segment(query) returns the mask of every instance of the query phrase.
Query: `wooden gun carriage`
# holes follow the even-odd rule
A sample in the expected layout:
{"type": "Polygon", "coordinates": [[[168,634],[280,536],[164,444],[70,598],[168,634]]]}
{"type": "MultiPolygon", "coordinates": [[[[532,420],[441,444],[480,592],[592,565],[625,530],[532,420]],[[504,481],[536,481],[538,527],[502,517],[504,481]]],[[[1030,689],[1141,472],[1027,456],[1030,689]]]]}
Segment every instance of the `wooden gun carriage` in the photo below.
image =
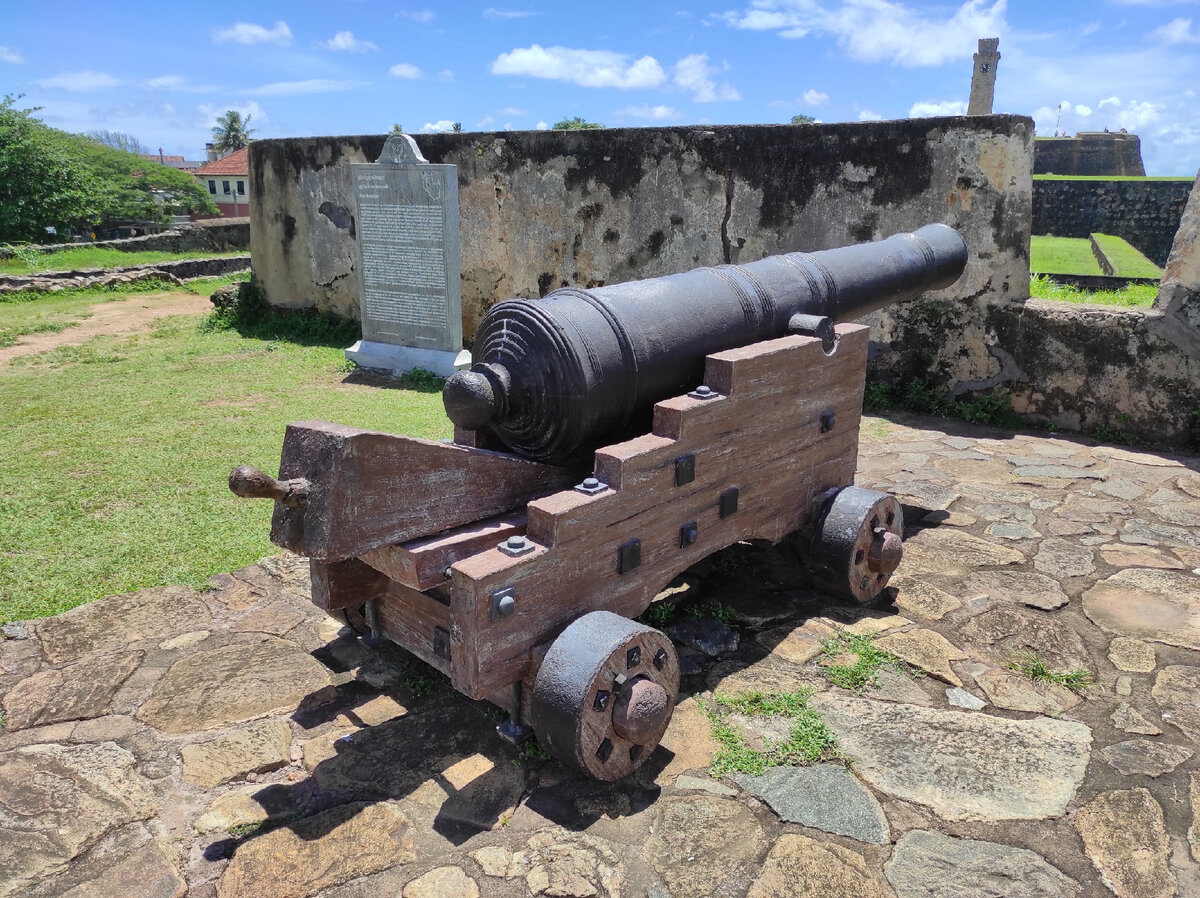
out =
{"type": "MultiPolygon", "coordinates": [[[[854,316],[953,282],[965,266],[966,248],[954,230],[935,225],[875,244],[764,259],[759,262],[497,305],[479,326],[474,367],[449,379],[443,397],[457,430],[448,444],[310,421],[287,428],[278,480],[246,467],[233,470],[229,486],[240,496],[275,498],[271,540],[311,559],[312,601],[332,613],[358,610],[373,635],[390,639],[448,676],[455,689],[474,699],[489,699],[510,712],[499,734],[516,743],[533,731],[551,755],[601,780],[615,780],[635,770],[656,748],[670,720],[680,683],[677,654],[665,634],[635,621],[672,579],[710,554],[743,540],[778,540],[803,532],[819,587],[860,603],[877,597],[900,561],[902,513],[896,498],[854,486],[869,329],[831,319],[854,316]],[[709,327],[699,346],[664,346],[664,336],[629,325],[637,310],[663,303],[673,280],[703,274],[720,285],[735,326],[709,327]],[[550,315],[551,355],[572,355],[571,338],[586,344],[571,360],[576,375],[555,370],[528,328],[513,355],[511,334],[521,314],[550,315]],[[594,331],[575,327],[571,303],[588,315],[598,310],[625,344],[606,356],[594,331]],[[674,355],[650,408],[641,407],[654,358],[674,355]],[[580,417],[566,435],[541,419],[547,414],[568,418],[591,404],[603,412],[580,417]],[[605,436],[624,430],[631,438],[609,442],[605,436]],[[622,392],[605,398],[617,376],[622,392]],[[857,274],[866,259],[872,275],[857,274]]],[[[691,309],[689,317],[720,322],[722,311],[691,309]]],[[[696,279],[692,277],[682,301],[694,308],[696,279]]]]}

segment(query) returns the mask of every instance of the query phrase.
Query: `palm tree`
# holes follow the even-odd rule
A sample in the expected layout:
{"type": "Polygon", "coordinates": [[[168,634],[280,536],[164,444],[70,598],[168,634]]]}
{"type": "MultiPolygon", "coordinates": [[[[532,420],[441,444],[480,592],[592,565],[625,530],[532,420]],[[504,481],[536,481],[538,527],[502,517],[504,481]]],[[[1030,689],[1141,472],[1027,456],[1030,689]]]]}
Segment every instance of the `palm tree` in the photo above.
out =
{"type": "Polygon", "coordinates": [[[212,128],[213,142],[214,149],[221,153],[231,152],[247,146],[251,139],[250,135],[256,130],[249,127],[252,115],[246,115],[244,120],[239,111],[231,109],[217,118],[217,125],[212,128]]]}

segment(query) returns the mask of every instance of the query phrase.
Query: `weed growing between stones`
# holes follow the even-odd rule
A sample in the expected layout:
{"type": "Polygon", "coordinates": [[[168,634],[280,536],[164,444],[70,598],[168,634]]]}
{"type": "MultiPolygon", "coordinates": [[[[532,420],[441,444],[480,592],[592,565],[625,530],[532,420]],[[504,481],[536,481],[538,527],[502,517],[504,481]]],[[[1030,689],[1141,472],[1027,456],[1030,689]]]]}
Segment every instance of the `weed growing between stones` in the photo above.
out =
{"type": "Polygon", "coordinates": [[[880,382],[871,382],[866,385],[863,404],[864,411],[873,412],[897,410],[965,421],[969,423],[1016,429],[1023,423],[1012,408],[1010,395],[1001,388],[987,393],[977,393],[970,399],[951,400],[925,382],[912,380],[902,390],[880,382]]]}
{"type": "Polygon", "coordinates": [[[822,669],[824,674],[832,684],[860,693],[868,687],[877,683],[877,675],[880,668],[889,666],[902,673],[913,675],[917,673],[894,655],[881,649],[874,645],[873,636],[852,634],[840,631],[822,643],[822,653],[831,659],[848,654],[855,654],[855,661],[851,664],[832,664],[822,669]]]}
{"type": "Polygon", "coordinates": [[[712,726],[713,737],[721,746],[714,758],[710,770],[713,777],[737,772],[760,776],[767,768],[779,766],[797,766],[841,757],[835,736],[816,712],[807,705],[813,690],[802,689],[787,693],[771,693],[753,692],[735,696],[715,696],[715,707],[704,708],[712,726]],[[763,750],[757,750],[749,745],[740,731],[728,719],[729,713],[786,718],[792,723],[789,738],[780,742],[766,742],[763,750]]]}
{"type": "Polygon", "coordinates": [[[668,600],[661,600],[652,603],[638,618],[639,621],[649,626],[661,629],[673,618],[676,608],[675,604],[668,600]]]}
{"type": "Polygon", "coordinates": [[[734,610],[731,606],[719,603],[705,603],[692,606],[689,610],[692,617],[698,620],[714,619],[727,626],[732,622],[734,615],[734,610]]]}
{"type": "Polygon", "coordinates": [[[535,736],[525,739],[518,748],[517,758],[514,759],[513,764],[519,766],[524,763],[544,762],[549,761],[551,757],[547,751],[541,747],[535,736]]]}
{"type": "Polygon", "coordinates": [[[1050,670],[1036,653],[1028,652],[1017,661],[1009,663],[1008,667],[1036,681],[1046,682],[1062,686],[1074,691],[1080,692],[1094,684],[1095,680],[1091,673],[1083,669],[1063,672],[1050,670]]]}

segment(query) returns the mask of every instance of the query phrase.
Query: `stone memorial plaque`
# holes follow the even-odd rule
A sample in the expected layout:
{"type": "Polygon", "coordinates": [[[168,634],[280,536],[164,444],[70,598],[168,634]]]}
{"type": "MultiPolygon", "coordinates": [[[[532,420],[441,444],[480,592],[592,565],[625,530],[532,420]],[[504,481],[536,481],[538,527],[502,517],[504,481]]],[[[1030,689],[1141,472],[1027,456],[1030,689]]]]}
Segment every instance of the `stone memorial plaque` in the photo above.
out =
{"type": "Polygon", "coordinates": [[[346,351],[347,357],[364,366],[399,371],[422,368],[444,376],[469,364],[470,356],[462,350],[459,220],[456,165],[433,165],[424,160],[411,136],[391,135],[377,163],[352,163],[351,172],[356,202],[356,228],[363,339],[346,351]]]}

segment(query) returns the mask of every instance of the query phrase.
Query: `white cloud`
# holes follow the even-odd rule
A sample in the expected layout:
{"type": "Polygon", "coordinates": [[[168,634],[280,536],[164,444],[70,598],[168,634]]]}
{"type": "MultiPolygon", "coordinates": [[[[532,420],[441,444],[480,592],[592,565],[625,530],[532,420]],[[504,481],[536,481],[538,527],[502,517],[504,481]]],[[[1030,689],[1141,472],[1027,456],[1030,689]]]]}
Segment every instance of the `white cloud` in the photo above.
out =
{"type": "Polygon", "coordinates": [[[338,32],[329,41],[318,42],[320,46],[333,51],[339,51],[361,53],[379,50],[379,46],[370,41],[356,39],[352,32],[347,30],[338,32]]]}
{"type": "Polygon", "coordinates": [[[1076,115],[1082,118],[1086,118],[1090,117],[1092,113],[1092,109],[1085,105],[1078,104],[1074,107],[1073,111],[1076,115]]]}
{"type": "Polygon", "coordinates": [[[267,115],[262,107],[254,100],[247,103],[236,103],[220,105],[210,103],[202,104],[197,107],[198,126],[209,130],[216,125],[216,119],[230,109],[236,109],[242,116],[244,120],[252,116],[257,124],[267,119],[267,115]]]}
{"type": "Polygon", "coordinates": [[[421,70],[416,66],[409,63],[399,63],[390,67],[387,74],[391,77],[412,80],[420,79],[423,76],[421,70]]]}
{"type": "Polygon", "coordinates": [[[499,8],[486,8],[483,12],[484,17],[494,21],[518,19],[524,18],[536,15],[533,11],[507,9],[499,8]]]}
{"type": "Polygon", "coordinates": [[[883,116],[879,113],[869,109],[864,109],[860,111],[858,118],[859,121],[881,121],[883,116]]]}
{"type": "Polygon", "coordinates": [[[86,92],[119,86],[123,82],[108,73],[90,71],[63,73],[35,82],[39,86],[45,88],[57,88],[73,92],[86,92]]]}
{"type": "Polygon", "coordinates": [[[213,40],[219,43],[230,42],[246,45],[261,43],[272,43],[282,46],[289,46],[293,40],[293,35],[285,21],[280,20],[270,29],[257,24],[238,22],[228,28],[220,29],[213,29],[212,34],[213,40]]]}
{"type": "Polygon", "coordinates": [[[550,126],[545,120],[540,120],[536,123],[535,128],[537,130],[549,130],[550,126]]]}
{"type": "Polygon", "coordinates": [[[449,120],[441,120],[434,123],[425,123],[420,130],[421,133],[426,133],[449,132],[453,131],[454,122],[449,120]]]}
{"type": "Polygon", "coordinates": [[[496,119],[490,115],[486,115],[476,123],[476,129],[482,130],[495,123],[496,119]]]}
{"type": "Polygon", "coordinates": [[[970,57],[980,36],[1002,35],[1008,31],[1005,16],[1007,0],[968,0],[949,17],[916,10],[892,0],[846,0],[835,8],[825,9],[813,0],[754,0],[752,8],[719,16],[728,25],[738,29],[779,32],[781,37],[796,39],[814,33],[832,35],[852,59],[867,62],[887,61],[905,67],[939,66],[947,62],[970,57]]]}
{"type": "Polygon", "coordinates": [[[965,115],[967,104],[963,101],[924,102],[913,103],[908,116],[914,118],[920,117],[953,116],[965,115]]]}
{"type": "Polygon", "coordinates": [[[453,71],[448,69],[443,69],[437,73],[437,80],[441,82],[452,82],[455,80],[453,71]]]}
{"type": "Polygon", "coordinates": [[[181,76],[175,75],[169,75],[152,78],[144,82],[144,86],[153,89],[166,89],[177,88],[181,86],[185,83],[185,79],[181,76]]]}
{"type": "Polygon", "coordinates": [[[693,94],[692,98],[694,102],[735,101],[741,99],[739,92],[726,82],[718,85],[713,81],[713,76],[724,70],[727,66],[719,68],[709,65],[707,54],[692,54],[678,61],[674,67],[672,80],[676,86],[693,94]]]}
{"type": "Polygon", "coordinates": [[[0,46],[0,61],[15,64],[21,64],[25,61],[22,55],[17,51],[5,46],[0,46]]]}
{"type": "Polygon", "coordinates": [[[505,116],[523,116],[529,114],[526,110],[514,107],[507,107],[502,109],[499,114],[505,116]]]}
{"type": "Polygon", "coordinates": [[[666,74],[656,59],[648,55],[630,62],[630,55],[606,50],[572,49],[558,46],[544,48],[536,43],[527,48],[518,48],[498,56],[491,64],[490,69],[493,74],[526,76],[561,81],[587,87],[614,87],[624,89],[649,88],[658,86],[665,82],[666,74]]]}
{"type": "Polygon", "coordinates": [[[678,120],[682,117],[679,111],[667,105],[659,105],[651,106],[646,104],[638,106],[632,106],[614,111],[613,115],[659,121],[678,120]]]}
{"type": "Polygon", "coordinates": [[[1098,103],[1098,107],[1102,109],[1107,106],[1113,105],[1119,107],[1121,104],[1120,98],[1113,96],[1102,100],[1098,103]]]}
{"type": "Polygon", "coordinates": [[[809,89],[801,96],[804,103],[810,106],[818,106],[827,103],[829,99],[828,94],[813,89],[809,89]]]}
{"type": "Polygon", "coordinates": [[[409,19],[420,24],[428,24],[434,20],[436,16],[432,10],[424,9],[425,10],[413,11],[401,10],[396,13],[396,17],[409,19]]]}
{"type": "Polygon", "coordinates": [[[308,79],[299,81],[270,83],[243,91],[243,93],[259,95],[293,95],[327,93],[344,91],[364,86],[367,82],[347,80],[317,79],[308,79]]]}
{"type": "Polygon", "coordinates": [[[1156,29],[1149,35],[1151,39],[1162,44],[1173,45],[1200,43],[1200,33],[1192,31],[1192,19],[1177,18],[1156,29]]]}

